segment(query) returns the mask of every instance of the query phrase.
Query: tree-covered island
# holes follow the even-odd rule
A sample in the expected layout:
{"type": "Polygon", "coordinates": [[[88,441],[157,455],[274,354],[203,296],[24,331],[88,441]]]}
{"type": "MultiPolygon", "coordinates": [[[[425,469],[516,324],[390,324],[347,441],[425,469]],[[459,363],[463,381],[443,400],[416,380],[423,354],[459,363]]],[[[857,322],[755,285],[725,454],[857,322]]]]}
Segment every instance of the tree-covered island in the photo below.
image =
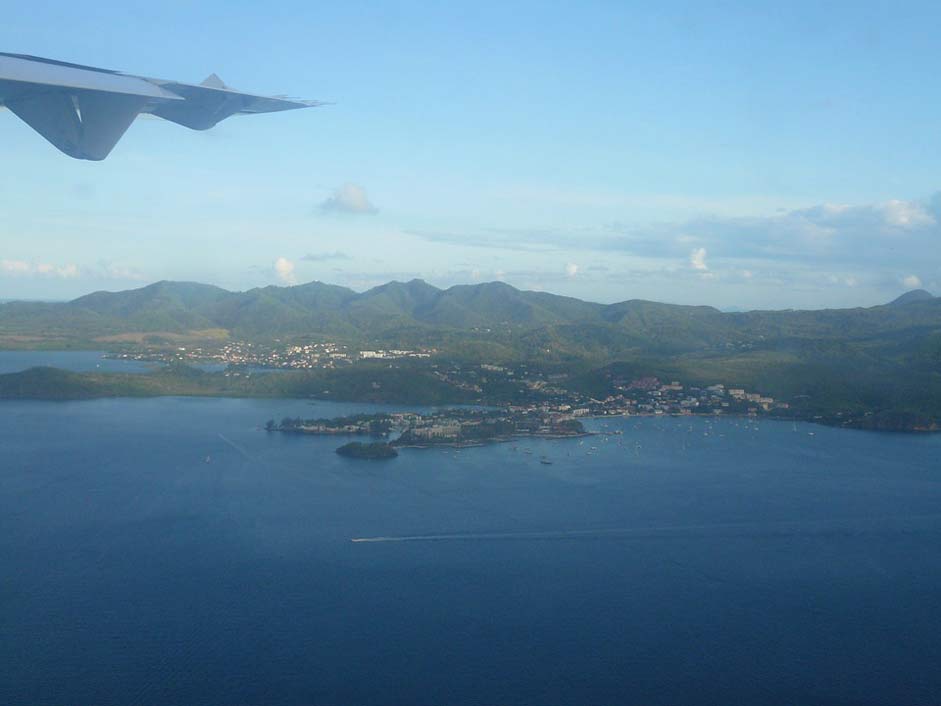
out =
{"type": "Polygon", "coordinates": [[[380,441],[371,443],[353,442],[348,443],[336,449],[337,454],[343,456],[357,459],[378,460],[394,458],[398,456],[397,450],[389,443],[380,441]]]}

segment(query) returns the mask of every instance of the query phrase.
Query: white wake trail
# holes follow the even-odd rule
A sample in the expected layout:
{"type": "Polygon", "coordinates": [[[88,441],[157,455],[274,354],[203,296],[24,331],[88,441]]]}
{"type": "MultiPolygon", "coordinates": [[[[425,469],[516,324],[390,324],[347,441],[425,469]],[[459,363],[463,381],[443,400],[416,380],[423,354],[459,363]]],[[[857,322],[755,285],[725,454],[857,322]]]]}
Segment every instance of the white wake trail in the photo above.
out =
{"type": "Polygon", "coordinates": [[[877,517],[747,523],[725,523],[572,530],[462,533],[391,536],[358,537],[350,538],[352,543],[387,543],[465,541],[532,540],[557,540],[587,538],[662,538],[717,534],[794,536],[832,533],[859,534],[875,531],[882,532],[890,531],[901,532],[941,531],[941,526],[936,522],[941,518],[941,514],[877,517]]]}

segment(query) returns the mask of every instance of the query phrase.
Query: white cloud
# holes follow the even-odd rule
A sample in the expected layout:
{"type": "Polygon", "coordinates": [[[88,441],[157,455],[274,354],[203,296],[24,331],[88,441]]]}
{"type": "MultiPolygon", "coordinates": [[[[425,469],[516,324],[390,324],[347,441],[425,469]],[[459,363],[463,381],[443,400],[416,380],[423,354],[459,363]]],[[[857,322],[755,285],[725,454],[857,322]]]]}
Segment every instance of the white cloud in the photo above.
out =
{"type": "Polygon", "coordinates": [[[907,265],[924,265],[925,258],[941,265],[941,196],[941,192],[926,200],[896,200],[860,205],[825,203],[802,209],[782,210],[771,215],[739,217],[708,216],[687,221],[640,224],[614,222],[601,227],[542,229],[489,230],[467,233],[409,231],[415,235],[434,242],[475,247],[533,252],[564,250],[611,252],[656,259],[690,258],[690,266],[701,271],[708,271],[705,260],[693,260],[692,255],[703,249],[713,258],[750,262],[803,262],[815,265],[865,265],[882,268],[888,265],[908,269],[907,265]]]}
{"type": "Polygon", "coordinates": [[[79,268],[74,264],[68,264],[60,266],[45,262],[33,263],[17,260],[4,259],[0,261],[0,271],[6,274],[26,276],[27,275],[33,275],[45,277],[72,278],[78,276],[79,272],[79,268]]]}
{"type": "Polygon", "coordinates": [[[5,260],[0,260],[0,267],[5,273],[18,274],[28,274],[31,269],[30,265],[24,261],[3,259],[5,260]]]}
{"type": "Polygon", "coordinates": [[[902,279],[902,284],[906,287],[910,289],[914,289],[921,288],[923,285],[921,280],[918,276],[914,274],[910,274],[902,279]]]}
{"type": "Polygon", "coordinates": [[[914,228],[931,226],[937,223],[935,217],[927,210],[923,204],[917,202],[897,200],[889,200],[878,207],[881,211],[886,224],[894,227],[905,228],[914,228]]]}
{"type": "Polygon", "coordinates": [[[690,264],[694,269],[702,271],[708,270],[708,267],[706,263],[706,258],[707,252],[705,248],[700,247],[691,251],[689,257],[690,264]]]}
{"type": "Polygon", "coordinates": [[[565,268],[566,275],[571,278],[576,276],[579,271],[579,266],[574,263],[568,263],[565,268]]]}
{"type": "Polygon", "coordinates": [[[296,284],[295,270],[295,266],[293,262],[283,257],[278,257],[274,264],[275,273],[279,280],[287,284],[296,284]]]}
{"type": "Polygon", "coordinates": [[[321,203],[321,209],[326,212],[354,214],[375,214],[378,210],[370,201],[363,187],[352,183],[346,183],[335,190],[331,196],[321,203]]]}

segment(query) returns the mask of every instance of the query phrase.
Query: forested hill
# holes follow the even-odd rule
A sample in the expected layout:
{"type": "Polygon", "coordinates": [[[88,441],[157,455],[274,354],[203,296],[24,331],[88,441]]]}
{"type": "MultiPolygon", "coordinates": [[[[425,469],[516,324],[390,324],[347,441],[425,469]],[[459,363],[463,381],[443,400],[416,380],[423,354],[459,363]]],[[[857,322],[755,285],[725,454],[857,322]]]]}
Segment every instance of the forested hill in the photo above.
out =
{"type": "Polygon", "coordinates": [[[604,397],[616,382],[633,376],[656,375],[695,384],[722,384],[753,389],[802,404],[808,414],[888,412],[892,415],[915,414],[941,421],[941,299],[918,289],[882,306],[846,309],[728,313],[706,306],[683,306],[636,300],[606,305],[541,292],[521,291],[501,282],[440,289],[415,279],[408,283],[392,282],[362,293],[318,282],[290,287],[266,287],[235,293],[204,284],[161,282],[131,291],[95,293],[66,303],[13,302],[0,305],[0,348],[176,349],[187,345],[210,351],[228,340],[268,344],[275,349],[296,342],[334,341],[356,349],[379,347],[434,348],[437,352],[424,374],[443,361],[469,364],[527,362],[561,373],[591,395],[604,397]]]}
{"type": "Polygon", "coordinates": [[[635,300],[606,305],[541,292],[523,291],[499,282],[439,289],[419,279],[404,283],[393,282],[359,293],[347,288],[316,282],[290,287],[269,286],[236,293],[205,284],[162,281],[139,289],[117,292],[98,292],[64,303],[0,303],[0,340],[18,336],[48,336],[85,340],[111,335],[139,332],[182,333],[199,330],[224,330],[229,336],[246,339],[322,335],[358,339],[409,337],[415,339],[442,331],[516,336],[537,346],[544,343],[596,350],[639,349],[666,352],[694,351],[719,347],[766,346],[775,341],[854,340],[922,336],[941,330],[941,299],[921,290],[912,291],[886,305],[867,308],[802,311],[791,310],[725,313],[709,306],[685,306],[635,300]]]}

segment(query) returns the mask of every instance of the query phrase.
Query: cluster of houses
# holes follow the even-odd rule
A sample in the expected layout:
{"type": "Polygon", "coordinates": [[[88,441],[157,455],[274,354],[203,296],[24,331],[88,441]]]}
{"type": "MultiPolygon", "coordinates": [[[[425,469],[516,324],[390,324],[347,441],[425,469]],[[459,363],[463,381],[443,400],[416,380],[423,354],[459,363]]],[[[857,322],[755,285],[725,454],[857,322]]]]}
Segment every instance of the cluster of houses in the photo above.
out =
{"type": "Polygon", "coordinates": [[[644,415],[741,414],[756,414],[788,409],[788,403],[776,400],[772,397],[740,388],[727,388],[723,383],[701,387],[684,385],[677,381],[666,383],[655,377],[645,377],[614,385],[617,392],[602,399],[589,399],[577,407],[566,404],[557,405],[555,409],[576,416],[644,415]]]}
{"type": "MultiPolygon", "coordinates": [[[[167,362],[171,361],[202,364],[209,362],[225,365],[285,369],[307,369],[332,368],[359,360],[386,360],[408,358],[429,358],[435,353],[434,349],[407,350],[403,349],[387,349],[352,351],[346,346],[328,341],[282,346],[241,341],[231,341],[212,349],[196,346],[178,346],[174,350],[161,353],[158,358],[167,362]]],[[[124,354],[119,357],[146,360],[154,359],[154,353],[145,351],[135,354],[124,354]]]]}
{"type": "Polygon", "coordinates": [[[407,358],[429,358],[437,351],[433,349],[421,349],[417,350],[395,349],[361,350],[358,354],[359,359],[363,360],[370,359],[378,359],[385,360],[407,358]]]}
{"type": "Polygon", "coordinates": [[[279,426],[272,420],[267,424],[267,429],[314,434],[359,434],[384,435],[394,431],[400,432],[397,442],[419,444],[428,443],[479,442],[525,435],[555,437],[585,434],[584,428],[572,415],[565,412],[515,408],[500,410],[479,410],[462,408],[437,411],[429,414],[403,412],[321,420],[284,419],[279,426]]]}

